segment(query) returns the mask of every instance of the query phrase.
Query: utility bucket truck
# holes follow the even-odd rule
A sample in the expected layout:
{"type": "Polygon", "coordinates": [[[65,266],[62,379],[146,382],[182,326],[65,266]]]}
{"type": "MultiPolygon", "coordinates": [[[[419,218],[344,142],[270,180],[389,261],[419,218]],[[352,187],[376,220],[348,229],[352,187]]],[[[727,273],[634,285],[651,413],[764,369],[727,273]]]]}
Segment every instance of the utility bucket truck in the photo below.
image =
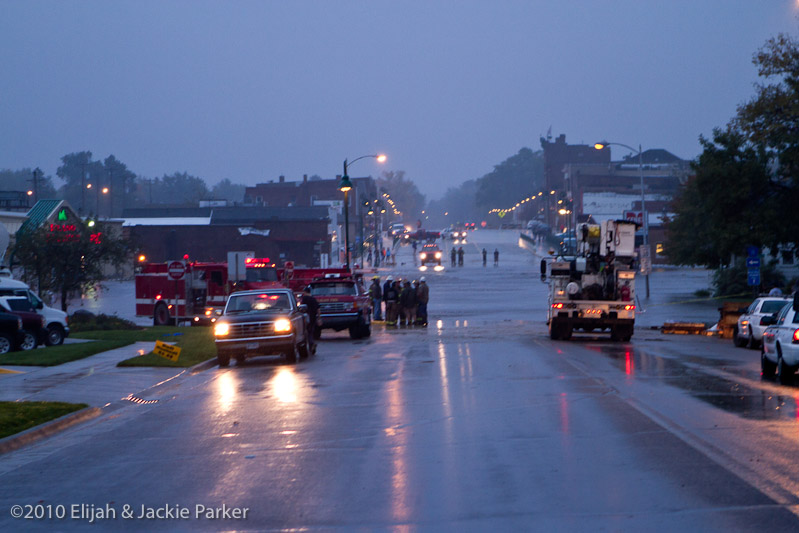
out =
{"type": "Polygon", "coordinates": [[[609,332],[613,341],[629,341],[633,333],[635,314],[635,237],[636,223],[622,220],[608,220],[600,224],[586,223],[579,224],[576,229],[576,250],[573,255],[560,255],[541,260],[541,280],[549,283],[547,321],[551,339],[570,340],[573,331],[579,330],[588,333],[598,331],[609,332]]]}

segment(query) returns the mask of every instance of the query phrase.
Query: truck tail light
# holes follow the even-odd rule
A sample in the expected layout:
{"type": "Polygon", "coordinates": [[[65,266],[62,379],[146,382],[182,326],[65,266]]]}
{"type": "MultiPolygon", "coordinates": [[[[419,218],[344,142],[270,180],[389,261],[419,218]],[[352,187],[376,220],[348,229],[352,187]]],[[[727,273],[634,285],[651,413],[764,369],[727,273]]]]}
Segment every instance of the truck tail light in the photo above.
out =
{"type": "Polygon", "coordinates": [[[552,303],[552,308],[558,309],[562,309],[564,306],[564,304],[562,303],[554,303],[553,305],[552,303]]]}
{"type": "Polygon", "coordinates": [[[629,304],[624,306],[624,310],[629,311],[630,311],[635,309],[635,305],[631,305],[629,304]]]}
{"type": "Polygon", "coordinates": [[[799,344],[799,329],[796,329],[793,334],[792,339],[792,343],[797,344],[799,344]]]}

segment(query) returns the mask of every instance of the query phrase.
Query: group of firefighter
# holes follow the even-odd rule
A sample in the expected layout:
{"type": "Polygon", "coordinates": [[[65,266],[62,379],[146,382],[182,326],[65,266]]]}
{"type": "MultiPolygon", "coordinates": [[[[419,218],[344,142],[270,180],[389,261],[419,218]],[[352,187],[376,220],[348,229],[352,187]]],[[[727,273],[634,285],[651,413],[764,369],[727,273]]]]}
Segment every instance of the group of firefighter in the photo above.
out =
{"type": "Polygon", "coordinates": [[[390,274],[381,288],[380,276],[374,276],[368,291],[373,303],[374,310],[373,320],[383,320],[383,303],[385,307],[385,314],[386,326],[390,327],[405,326],[427,326],[427,306],[429,299],[429,289],[424,276],[417,281],[403,280],[399,278],[395,279],[390,274]]]}

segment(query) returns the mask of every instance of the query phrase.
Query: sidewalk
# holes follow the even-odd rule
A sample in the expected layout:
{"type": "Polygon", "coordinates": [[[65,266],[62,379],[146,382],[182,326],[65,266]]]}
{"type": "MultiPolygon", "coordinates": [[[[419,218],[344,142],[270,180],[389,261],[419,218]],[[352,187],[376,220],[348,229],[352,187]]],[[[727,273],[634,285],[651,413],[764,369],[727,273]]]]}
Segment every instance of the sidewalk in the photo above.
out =
{"type": "Polygon", "coordinates": [[[135,394],[186,371],[184,368],[116,367],[117,362],[142,354],[149,353],[154,348],[155,342],[139,342],[134,344],[98,354],[79,360],[50,367],[13,366],[7,365],[1,368],[11,373],[0,372],[0,401],[58,401],[74,403],[85,403],[94,407],[101,407],[131,394],[135,394]]]}

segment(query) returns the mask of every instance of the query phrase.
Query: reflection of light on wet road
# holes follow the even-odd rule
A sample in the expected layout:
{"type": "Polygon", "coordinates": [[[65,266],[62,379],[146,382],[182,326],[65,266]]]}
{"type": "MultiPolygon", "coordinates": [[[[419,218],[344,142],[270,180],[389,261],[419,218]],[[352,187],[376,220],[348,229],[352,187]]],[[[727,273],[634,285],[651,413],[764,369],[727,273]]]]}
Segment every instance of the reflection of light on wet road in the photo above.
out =
{"type": "Polygon", "coordinates": [[[447,371],[447,364],[445,348],[443,343],[439,341],[438,348],[438,354],[439,370],[441,378],[442,390],[442,400],[444,408],[444,412],[448,433],[451,432],[452,414],[452,409],[449,382],[447,371]]]}
{"type": "Polygon", "coordinates": [[[392,494],[391,498],[392,516],[394,520],[403,521],[410,519],[409,494],[409,481],[407,477],[408,464],[407,453],[408,440],[406,431],[402,429],[396,430],[398,426],[407,424],[408,418],[404,410],[406,401],[400,389],[401,380],[393,380],[388,384],[387,395],[387,425],[386,434],[390,439],[391,471],[391,488],[392,494]]]}
{"type": "Polygon", "coordinates": [[[272,391],[279,402],[288,403],[292,403],[297,401],[297,378],[294,372],[293,368],[281,367],[272,379],[271,382],[272,391]]]}
{"type": "Polygon", "coordinates": [[[228,413],[236,397],[236,391],[238,384],[238,379],[233,372],[227,371],[219,376],[216,382],[217,390],[217,402],[222,414],[228,413]]]}
{"type": "Polygon", "coordinates": [[[631,351],[625,351],[625,371],[628,376],[632,375],[634,370],[634,362],[631,351]]]}
{"type": "Polygon", "coordinates": [[[444,270],[444,266],[440,265],[438,265],[434,267],[434,271],[439,272],[443,271],[444,270]]]}
{"type": "Polygon", "coordinates": [[[423,266],[418,267],[420,268],[418,269],[423,272],[426,271],[427,271],[428,267],[423,265],[423,266]]]}
{"type": "Polygon", "coordinates": [[[569,409],[568,398],[567,393],[561,393],[559,402],[560,408],[560,420],[561,430],[564,435],[568,435],[570,431],[569,420],[569,409]]]}

